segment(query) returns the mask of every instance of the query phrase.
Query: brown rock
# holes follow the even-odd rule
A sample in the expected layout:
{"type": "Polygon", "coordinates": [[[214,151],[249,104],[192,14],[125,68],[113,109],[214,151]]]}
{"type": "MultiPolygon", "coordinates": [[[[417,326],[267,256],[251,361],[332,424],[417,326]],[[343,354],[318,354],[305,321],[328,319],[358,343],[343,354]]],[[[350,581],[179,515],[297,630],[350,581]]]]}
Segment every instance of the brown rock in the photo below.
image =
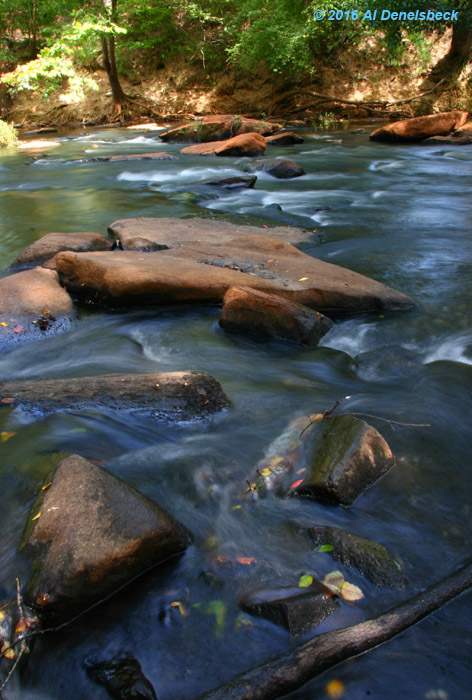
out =
{"type": "Polygon", "coordinates": [[[350,506],[362,492],[390,470],[394,463],[394,458],[387,443],[377,430],[362,420],[352,415],[346,415],[325,419],[320,422],[309,469],[308,475],[298,487],[291,489],[290,494],[308,497],[350,506]]]}
{"type": "Polygon", "coordinates": [[[338,606],[334,597],[326,597],[323,587],[320,583],[314,582],[309,588],[289,587],[270,589],[261,589],[253,592],[240,603],[240,607],[250,614],[264,617],[284,627],[294,636],[302,634],[319,625],[330,615],[335,612],[338,606]]]}
{"type": "Polygon", "coordinates": [[[33,332],[45,331],[54,328],[58,329],[62,326],[66,317],[67,322],[76,315],[72,299],[59,283],[57,271],[36,268],[11,275],[0,280],[0,322],[7,325],[0,327],[0,343],[20,339],[33,332]],[[45,322],[40,322],[41,317],[45,322]]]}
{"type": "Polygon", "coordinates": [[[462,136],[472,136],[472,121],[468,121],[467,123],[463,124],[457,132],[457,135],[462,136]]]}
{"type": "Polygon", "coordinates": [[[274,159],[263,159],[254,161],[245,165],[245,169],[253,171],[261,170],[279,179],[290,179],[302,176],[306,174],[302,167],[293,161],[286,159],[272,158],[274,159]]]}
{"type": "Polygon", "coordinates": [[[250,132],[258,133],[264,135],[270,135],[280,130],[281,125],[279,124],[256,120],[233,115],[214,115],[194,122],[185,124],[165,131],[160,134],[160,138],[164,141],[187,142],[191,141],[200,143],[225,140],[234,136],[250,132]]]}
{"type": "Polygon", "coordinates": [[[183,148],[180,152],[187,155],[213,155],[229,157],[241,157],[245,156],[250,157],[263,154],[266,148],[266,142],[264,137],[257,133],[244,133],[224,141],[217,141],[201,144],[197,144],[183,148]]]}
{"type": "Polygon", "coordinates": [[[86,409],[103,407],[112,409],[138,411],[164,420],[187,420],[212,414],[228,406],[229,402],[220,385],[213,376],[205,372],[189,371],[146,374],[118,374],[79,378],[29,380],[25,381],[13,381],[0,383],[0,402],[5,398],[15,399],[6,405],[20,406],[24,409],[35,410],[47,414],[68,409],[86,409]]]}
{"type": "Polygon", "coordinates": [[[376,130],[370,135],[370,140],[376,141],[393,142],[414,142],[421,141],[433,136],[446,136],[453,131],[458,130],[466,123],[469,117],[469,113],[465,111],[453,111],[443,113],[403,120],[387,125],[376,130]]]}
{"type": "Polygon", "coordinates": [[[280,226],[265,229],[261,227],[240,225],[218,220],[198,218],[183,219],[166,217],[156,218],[140,217],[118,220],[112,223],[108,229],[110,235],[119,240],[121,247],[125,250],[152,251],[169,249],[197,243],[214,244],[228,244],[236,238],[249,235],[269,237],[279,239],[287,243],[298,244],[311,241],[313,237],[312,232],[289,226],[280,226]]]}
{"type": "Polygon", "coordinates": [[[333,325],[332,321],[318,312],[275,295],[240,286],[230,288],[225,295],[219,324],[225,329],[292,340],[311,347],[316,346],[322,336],[326,334],[333,325]]]}
{"type": "Polygon", "coordinates": [[[257,176],[243,176],[237,177],[224,178],[213,180],[206,180],[199,183],[202,185],[207,185],[231,190],[238,189],[253,189],[257,181],[257,176]]]}
{"type": "Polygon", "coordinates": [[[101,158],[101,160],[108,160],[111,162],[130,160],[177,160],[176,156],[168,153],[162,152],[153,152],[151,153],[128,154],[122,155],[118,155],[112,156],[108,158],[101,158]]]}
{"type": "Polygon", "coordinates": [[[346,269],[312,258],[290,245],[269,237],[248,235],[235,238],[230,244],[216,245],[197,242],[179,247],[146,254],[125,251],[86,253],[63,252],[57,255],[56,263],[62,282],[71,294],[93,303],[115,307],[171,304],[180,303],[220,303],[229,287],[240,285],[279,295],[328,314],[334,313],[377,311],[381,309],[407,309],[416,306],[410,298],[373,280],[346,269]]]}
{"type": "Polygon", "coordinates": [[[268,145],[275,145],[275,146],[300,144],[304,143],[304,139],[299,135],[293,132],[288,131],[266,137],[266,141],[268,145]]]}
{"type": "Polygon", "coordinates": [[[90,232],[75,232],[73,233],[50,233],[45,235],[27,247],[16,259],[11,265],[11,269],[26,268],[40,265],[53,258],[58,252],[67,250],[79,252],[105,250],[110,250],[112,247],[112,242],[99,234],[90,232]]]}
{"type": "Polygon", "coordinates": [[[112,474],[75,454],[60,462],[53,476],[48,478],[49,488],[41,492],[31,511],[22,547],[25,552],[32,551],[36,557],[24,601],[37,611],[46,625],[56,625],[70,620],[108,597],[136,577],[158,564],[183,552],[191,542],[191,534],[164,510],[144,497],[112,474]]]}

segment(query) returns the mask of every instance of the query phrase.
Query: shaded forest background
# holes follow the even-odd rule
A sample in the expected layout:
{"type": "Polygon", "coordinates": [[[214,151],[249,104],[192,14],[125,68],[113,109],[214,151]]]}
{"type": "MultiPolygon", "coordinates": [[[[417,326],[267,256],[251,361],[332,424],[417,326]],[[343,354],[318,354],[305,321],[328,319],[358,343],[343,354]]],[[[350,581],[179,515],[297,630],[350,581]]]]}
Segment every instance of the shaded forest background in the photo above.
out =
{"type": "Polygon", "coordinates": [[[428,113],[442,109],[471,109],[472,4],[459,0],[434,1],[416,0],[414,9],[437,12],[458,11],[458,21],[379,21],[381,10],[411,11],[410,3],[403,0],[348,0],[307,2],[302,0],[82,0],[0,0],[0,117],[18,123],[94,123],[150,117],[170,118],[213,113],[236,113],[263,117],[278,116],[307,119],[345,118],[428,113]],[[363,18],[366,11],[378,9],[378,19],[363,18]],[[313,12],[322,9],[326,19],[315,22],[313,12]],[[329,21],[329,11],[336,10],[337,19],[329,21]]]}

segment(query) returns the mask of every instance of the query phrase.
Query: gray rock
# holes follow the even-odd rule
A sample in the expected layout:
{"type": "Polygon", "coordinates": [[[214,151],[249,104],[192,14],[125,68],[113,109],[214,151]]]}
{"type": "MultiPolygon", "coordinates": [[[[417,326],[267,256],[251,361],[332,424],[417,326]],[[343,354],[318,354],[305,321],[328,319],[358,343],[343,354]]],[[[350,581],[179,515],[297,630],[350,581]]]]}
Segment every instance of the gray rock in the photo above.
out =
{"type": "Polygon", "coordinates": [[[144,675],[138,661],[132,657],[123,658],[92,664],[87,663],[86,666],[89,676],[96,682],[105,686],[110,695],[117,700],[158,700],[152,685],[144,675]]]}
{"type": "Polygon", "coordinates": [[[39,411],[44,415],[68,409],[110,408],[120,410],[130,410],[150,414],[159,419],[172,420],[187,420],[210,415],[228,406],[229,402],[220,385],[213,376],[205,372],[188,371],[148,374],[118,374],[76,378],[15,381],[0,383],[0,404],[5,399],[10,399],[5,405],[31,410],[39,411]]]}
{"type": "Polygon", "coordinates": [[[252,161],[245,166],[245,169],[252,171],[257,171],[261,170],[279,179],[291,179],[305,175],[305,171],[296,162],[286,159],[271,158],[273,159],[260,159],[252,161]]]}
{"type": "Polygon", "coordinates": [[[206,180],[200,183],[202,185],[206,185],[218,187],[231,190],[236,189],[253,188],[257,180],[256,176],[238,177],[224,178],[216,180],[206,180]]]}
{"type": "Polygon", "coordinates": [[[31,578],[25,593],[25,602],[37,611],[46,626],[55,625],[71,620],[108,597],[136,577],[158,564],[183,552],[191,542],[191,534],[164,510],[144,497],[109,472],[75,454],[61,461],[43,489],[32,508],[21,549],[35,555],[31,578]]]}
{"type": "Polygon", "coordinates": [[[275,623],[283,626],[294,636],[302,634],[319,625],[339,607],[334,597],[326,597],[323,587],[320,583],[315,582],[308,588],[288,587],[269,589],[262,589],[255,591],[240,602],[240,607],[250,614],[264,617],[275,623]]]}
{"type": "Polygon", "coordinates": [[[334,558],[346,566],[355,568],[366,578],[376,585],[383,588],[396,588],[401,589],[405,587],[406,581],[399,564],[395,561],[386,548],[374,541],[351,534],[341,529],[334,527],[318,525],[308,530],[308,534],[316,545],[330,545],[334,548],[331,553],[334,558]]]}
{"type": "Polygon", "coordinates": [[[387,443],[377,430],[362,420],[351,415],[323,419],[318,425],[318,432],[307,476],[298,487],[290,491],[291,495],[305,496],[319,500],[324,500],[344,505],[351,505],[360,494],[394,466],[394,458],[387,443]]]}

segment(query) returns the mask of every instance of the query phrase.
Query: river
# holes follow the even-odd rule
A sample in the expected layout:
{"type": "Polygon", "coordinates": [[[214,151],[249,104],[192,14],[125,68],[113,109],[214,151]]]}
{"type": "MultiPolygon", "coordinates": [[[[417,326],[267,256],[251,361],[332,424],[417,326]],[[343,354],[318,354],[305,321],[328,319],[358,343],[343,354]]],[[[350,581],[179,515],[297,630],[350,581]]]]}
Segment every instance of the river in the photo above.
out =
{"type": "MultiPolygon", "coordinates": [[[[161,143],[156,133],[134,133],[120,128],[55,134],[61,145],[45,154],[5,153],[0,159],[0,267],[7,267],[24,247],[49,231],[105,231],[113,220],[135,216],[220,216],[250,222],[300,221],[314,229],[313,240],[304,250],[323,260],[352,268],[412,296],[419,304],[415,311],[339,319],[317,349],[228,335],[218,328],[218,308],[188,308],[89,313],[64,334],[16,347],[0,357],[0,380],[195,369],[209,371],[219,380],[234,406],[206,423],[166,425],[141,416],[102,411],[71,411],[40,418],[7,409],[0,411],[0,431],[16,434],[0,444],[0,598],[13,596],[16,576],[25,582],[29,568],[17,552],[27,514],[49,467],[51,452],[73,452],[97,461],[171,512],[194,532],[195,543],[180,560],[146,575],[65,630],[37,641],[25,672],[14,677],[5,693],[6,700],[107,700],[108,692],[88,679],[83,661],[125,652],[137,657],[161,700],[188,700],[290,646],[289,633],[266,620],[241,616],[236,603],[243,590],[262,584],[296,583],[303,572],[320,576],[341,566],[327,553],[315,553],[299,530],[316,522],[335,525],[383,543],[401,563],[410,584],[406,593],[381,590],[345,568],[346,578],[363,588],[366,598],[355,606],[344,604],[315,633],[347,625],[377,614],[447,574],[470,557],[472,414],[472,147],[390,146],[368,142],[368,134],[304,132],[304,145],[272,149],[266,155],[292,158],[306,169],[306,176],[285,182],[260,173],[255,189],[211,194],[202,180],[241,174],[244,162],[227,158],[184,157],[168,161],[76,162],[97,156],[156,151],[178,154],[180,146],[161,143]],[[235,483],[242,484],[269,445],[295,415],[323,411],[348,394],[344,409],[379,417],[370,419],[388,441],[397,459],[395,468],[347,509],[298,499],[268,499],[251,508],[232,509],[235,483]],[[255,558],[251,566],[215,563],[216,556],[255,558]],[[430,427],[395,426],[381,419],[426,425],[430,427]],[[206,572],[216,570],[223,581],[220,588],[206,572]],[[181,601],[185,616],[169,603],[181,601]]],[[[472,674],[470,659],[471,596],[464,595],[395,640],[331,671],[288,697],[299,700],[327,697],[323,689],[332,678],[344,682],[344,700],[461,700],[469,697],[472,674]]]]}

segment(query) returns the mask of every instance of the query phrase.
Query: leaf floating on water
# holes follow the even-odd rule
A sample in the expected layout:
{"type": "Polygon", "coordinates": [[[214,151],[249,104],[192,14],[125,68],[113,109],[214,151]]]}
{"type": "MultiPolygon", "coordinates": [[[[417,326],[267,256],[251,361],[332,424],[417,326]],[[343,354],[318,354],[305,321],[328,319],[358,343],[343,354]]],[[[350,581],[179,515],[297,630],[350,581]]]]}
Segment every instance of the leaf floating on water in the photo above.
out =
{"type": "Polygon", "coordinates": [[[233,511],[237,510],[241,510],[242,508],[242,506],[238,504],[236,505],[232,508],[233,511]]]}
{"type": "Polygon", "coordinates": [[[306,468],[302,468],[296,471],[297,476],[298,475],[303,473],[307,471],[307,469],[306,468]]]}
{"type": "Polygon", "coordinates": [[[250,565],[256,560],[252,557],[238,557],[236,561],[242,565],[250,565]]]}
{"type": "Polygon", "coordinates": [[[188,617],[188,613],[181,601],[174,601],[170,604],[172,608],[177,608],[182,616],[184,617],[188,617]]]}
{"type": "Polygon", "coordinates": [[[291,484],[290,489],[294,489],[301,485],[303,483],[304,479],[300,479],[291,484]]]}
{"type": "Polygon", "coordinates": [[[333,571],[325,576],[323,582],[323,586],[331,593],[335,595],[342,595],[342,588],[345,582],[344,575],[339,571],[333,571]]]}
{"type": "Polygon", "coordinates": [[[10,432],[2,431],[0,434],[0,438],[1,442],[5,442],[17,434],[14,432],[10,432]]]}
{"type": "Polygon", "coordinates": [[[2,327],[8,327],[7,324],[8,323],[2,322],[0,324],[2,327]]]}
{"type": "Polygon", "coordinates": [[[13,332],[17,334],[25,331],[24,327],[19,324],[18,324],[14,326],[13,331],[13,332]]]}
{"type": "Polygon", "coordinates": [[[342,681],[338,679],[334,679],[328,683],[325,687],[325,692],[327,696],[333,700],[340,700],[344,694],[345,690],[345,687],[342,681]]]}
{"type": "Polygon", "coordinates": [[[350,602],[355,602],[364,599],[365,597],[361,589],[358,587],[348,582],[345,582],[342,587],[341,594],[343,599],[350,602]]]}
{"type": "Polygon", "coordinates": [[[265,468],[261,470],[260,474],[263,476],[268,476],[272,474],[272,470],[269,468],[265,468]]]}
{"type": "Polygon", "coordinates": [[[45,593],[40,593],[36,600],[36,604],[43,607],[43,606],[47,605],[50,601],[50,597],[48,593],[44,592],[45,593]]]}
{"type": "Polygon", "coordinates": [[[301,588],[306,588],[310,587],[313,583],[313,577],[310,575],[305,574],[300,577],[300,579],[298,585],[301,588]]]}
{"type": "Polygon", "coordinates": [[[15,399],[16,398],[5,398],[0,402],[3,404],[9,404],[14,403],[15,399]]]}
{"type": "Polygon", "coordinates": [[[41,515],[41,512],[38,512],[40,513],[36,513],[38,514],[32,518],[32,521],[35,521],[39,519],[41,515]]]}
{"type": "Polygon", "coordinates": [[[52,483],[52,481],[43,486],[41,490],[44,491],[45,491],[51,487],[52,483]]]}
{"type": "Polygon", "coordinates": [[[320,546],[314,550],[320,553],[330,552],[334,550],[334,549],[333,545],[327,544],[325,544],[320,546]]]}

